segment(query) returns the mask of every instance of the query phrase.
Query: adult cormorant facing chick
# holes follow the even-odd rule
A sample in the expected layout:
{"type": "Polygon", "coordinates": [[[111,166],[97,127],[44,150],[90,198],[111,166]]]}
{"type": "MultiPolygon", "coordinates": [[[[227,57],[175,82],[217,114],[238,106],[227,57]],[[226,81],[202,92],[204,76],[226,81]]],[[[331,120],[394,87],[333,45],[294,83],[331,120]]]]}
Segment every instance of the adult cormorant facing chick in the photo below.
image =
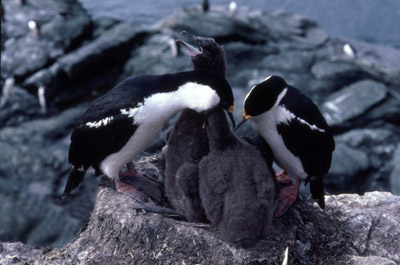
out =
{"type": "Polygon", "coordinates": [[[69,161],[72,167],[63,196],[64,198],[81,183],[87,170],[93,167],[96,175],[103,174],[114,180],[119,191],[137,198],[142,198],[134,187],[128,189],[126,183],[121,183],[119,173],[122,166],[132,161],[134,157],[146,148],[171,116],[181,110],[188,108],[201,112],[219,105],[223,106],[227,111],[232,111],[233,97],[231,88],[224,78],[206,71],[189,71],[179,73],[160,75],[146,75],[130,77],[120,83],[114,88],[93,102],[77,123],[71,137],[71,142],[69,152],[69,161]]]}
{"type": "Polygon", "coordinates": [[[263,81],[252,88],[244,100],[243,121],[237,125],[236,129],[247,120],[249,120],[253,129],[265,139],[271,148],[274,156],[274,161],[286,172],[296,178],[296,184],[295,188],[291,190],[292,194],[288,194],[286,202],[286,207],[282,207],[280,211],[286,211],[296,198],[301,179],[310,182],[310,191],[313,198],[323,209],[325,205],[324,194],[323,177],[329,170],[335,145],[333,137],[329,127],[319,110],[312,100],[303,94],[296,88],[287,84],[282,77],[274,76],[270,76],[263,81]]]}

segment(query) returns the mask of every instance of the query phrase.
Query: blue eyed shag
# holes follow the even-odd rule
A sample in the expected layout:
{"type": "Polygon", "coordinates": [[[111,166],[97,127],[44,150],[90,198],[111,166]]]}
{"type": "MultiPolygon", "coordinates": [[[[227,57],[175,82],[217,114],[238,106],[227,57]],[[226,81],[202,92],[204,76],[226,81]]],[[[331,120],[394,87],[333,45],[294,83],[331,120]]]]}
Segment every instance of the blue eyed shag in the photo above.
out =
{"type": "Polygon", "coordinates": [[[242,125],[245,121],[249,120],[253,129],[266,140],[272,150],[275,163],[287,173],[298,179],[294,190],[295,194],[292,201],[286,201],[287,205],[280,210],[285,212],[289,206],[293,203],[297,196],[300,180],[310,181],[310,191],[313,198],[321,208],[325,208],[324,196],[323,176],[328,172],[331,164],[332,155],[335,145],[331,131],[326,121],[313,101],[294,87],[287,84],[283,78],[276,76],[270,76],[260,83],[253,87],[247,95],[244,101],[243,120],[237,125],[236,129],[242,125]]]}
{"type": "Polygon", "coordinates": [[[148,146],[169,118],[176,113],[187,108],[200,112],[220,105],[231,112],[233,104],[233,96],[231,88],[224,78],[206,71],[189,71],[179,73],[160,75],[145,75],[129,77],[92,103],[77,123],[72,133],[69,151],[69,161],[72,165],[63,196],[64,198],[81,183],[87,170],[93,168],[96,175],[103,174],[115,181],[118,191],[125,193],[123,188],[119,189],[120,179],[119,173],[120,169],[148,146]]]}

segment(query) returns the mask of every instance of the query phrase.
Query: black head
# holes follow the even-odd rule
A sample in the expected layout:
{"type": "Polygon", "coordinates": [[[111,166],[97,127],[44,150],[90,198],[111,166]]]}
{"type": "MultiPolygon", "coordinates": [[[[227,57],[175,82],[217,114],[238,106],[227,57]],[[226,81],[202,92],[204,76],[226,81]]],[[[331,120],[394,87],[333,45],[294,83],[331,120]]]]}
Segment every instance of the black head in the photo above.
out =
{"type": "Polygon", "coordinates": [[[206,70],[214,72],[219,74],[224,77],[226,76],[226,68],[225,53],[224,51],[213,38],[207,37],[196,36],[185,31],[181,32],[181,34],[186,36],[193,44],[193,45],[178,39],[177,42],[183,45],[188,51],[191,57],[192,63],[195,70],[206,70]]]}
{"type": "Polygon", "coordinates": [[[255,116],[265,113],[273,107],[282,91],[288,86],[282,77],[276,76],[270,76],[260,83],[254,86],[247,95],[244,101],[243,119],[237,126],[234,130],[238,129],[245,121],[255,116]]]}
{"type": "Polygon", "coordinates": [[[247,95],[244,101],[244,111],[245,115],[256,116],[261,114],[267,111],[272,108],[276,101],[279,95],[287,86],[286,82],[281,77],[277,76],[270,76],[262,82],[253,87],[247,95]]]}

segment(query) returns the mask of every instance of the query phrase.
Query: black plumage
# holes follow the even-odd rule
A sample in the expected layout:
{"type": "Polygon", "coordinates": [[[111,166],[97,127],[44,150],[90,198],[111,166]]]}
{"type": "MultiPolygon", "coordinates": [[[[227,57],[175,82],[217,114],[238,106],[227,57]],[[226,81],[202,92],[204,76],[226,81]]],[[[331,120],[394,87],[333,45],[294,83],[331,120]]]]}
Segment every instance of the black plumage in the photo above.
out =
{"type": "Polygon", "coordinates": [[[317,201],[321,208],[324,208],[324,198],[323,177],[329,170],[335,145],[331,130],[316,105],[306,96],[294,87],[287,84],[281,77],[276,76],[272,76],[253,87],[246,97],[244,104],[244,118],[237,128],[246,120],[250,120],[253,129],[263,137],[269,144],[273,152],[275,161],[282,169],[296,177],[310,182],[310,190],[313,198],[317,201]]]}
{"type": "Polygon", "coordinates": [[[294,155],[299,157],[306,172],[311,176],[320,176],[328,172],[331,164],[332,152],[334,149],[334,141],[329,126],[316,105],[306,96],[293,86],[287,85],[288,89],[285,96],[281,100],[280,104],[288,108],[298,119],[294,118],[288,121],[288,124],[282,123],[277,124],[278,132],[281,134],[286,146],[294,155]],[[310,126],[304,124],[301,120],[306,121],[309,125],[314,125],[318,128],[324,130],[311,129],[310,126]]]}
{"type": "MultiPolygon", "coordinates": [[[[197,111],[203,111],[217,104],[228,105],[233,105],[233,97],[231,88],[225,79],[206,71],[190,71],[173,74],[136,76],[128,78],[92,103],[77,123],[71,137],[71,141],[69,153],[69,161],[73,166],[67,182],[63,197],[67,196],[81,182],[86,171],[90,168],[94,168],[96,175],[103,173],[114,180],[118,178],[118,170],[146,147],[137,145],[146,145],[158,131],[169,117],[178,111],[192,106],[197,111]],[[201,84],[203,91],[208,92],[206,99],[197,98],[190,93],[191,89],[196,92],[193,87],[199,88],[201,84]],[[130,143],[131,136],[137,136],[140,131],[140,141],[130,143]],[[128,143],[132,144],[132,150],[124,148],[128,143]],[[112,160],[111,164],[103,165],[108,158],[112,160]],[[120,160],[119,155],[124,149],[124,153],[120,160]],[[154,95],[163,96],[157,99],[154,95]],[[183,94],[174,95],[179,92],[183,94]],[[110,156],[115,154],[115,158],[110,156]]],[[[201,93],[196,96],[201,97],[201,93]]]]}
{"type": "Polygon", "coordinates": [[[217,227],[223,239],[229,242],[234,243],[242,247],[247,247],[252,245],[259,239],[267,234],[272,221],[276,191],[275,179],[272,169],[267,164],[263,155],[253,146],[241,141],[232,133],[222,110],[217,107],[207,112],[208,121],[207,128],[210,152],[199,163],[200,197],[208,220],[217,227]]]}
{"type": "Polygon", "coordinates": [[[167,145],[164,154],[166,162],[166,168],[164,173],[165,177],[165,191],[166,195],[174,209],[180,214],[185,216],[188,221],[197,222],[206,221],[203,209],[196,205],[201,205],[198,188],[198,164],[203,156],[209,153],[207,132],[204,126],[206,121],[206,115],[188,109],[183,111],[173,126],[172,130],[167,140],[167,145]]]}

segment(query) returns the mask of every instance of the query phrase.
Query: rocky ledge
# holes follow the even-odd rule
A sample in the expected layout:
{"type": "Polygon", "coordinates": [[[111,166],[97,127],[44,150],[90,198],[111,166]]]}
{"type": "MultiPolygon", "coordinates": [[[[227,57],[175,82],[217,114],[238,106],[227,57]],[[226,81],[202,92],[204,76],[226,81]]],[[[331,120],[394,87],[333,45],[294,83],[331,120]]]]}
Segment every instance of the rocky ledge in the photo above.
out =
{"type": "Polygon", "coordinates": [[[252,247],[247,249],[236,248],[221,240],[216,230],[205,224],[190,223],[155,214],[131,209],[137,204],[134,200],[116,192],[111,182],[107,179],[103,179],[99,187],[95,206],[89,221],[76,238],[61,248],[34,247],[20,243],[0,243],[0,264],[6,264],[159,264],[282,264],[287,248],[289,264],[361,264],[386,265],[399,263],[400,233],[398,225],[400,221],[400,197],[382,192],[371,192],[361,196],[354,194],[333,195],[326,198],[326,210],[322,211],[306,197],[301,197],[286,214],[279,218],[274,219],[270,234],[252,247]]]}
{"type": "MultiPolygon", "coordinates": [[[[2,4],[2,47],[0,83],[2,87],[0,121],[0,240],[10,242],[21,241],[33,245],[60,247],[73,238],[89,217],[95,202],[97,181],[88,175],[79,189],[63,202],[60,197],[67,178],[69,167],[67,156],[70,134],[75,123],[89,102],[129,75],[138,74],[159,74],[192,69],[188,55],[179,52],[177,57],[171,56],[171,46],[176,38],[183,38],[179,33],[183,29],[195,34],[214,37],[225,49],[228,66],[228,80],[234,89],[236,106],[235,118],[240,119],[243,98],[252,86],[272,74],[281,75],[291,84],[299,88],[316,102],[333,128],[337,145],[330,173],[325,177],[327,191],[333,194],[344,193],[362,193],[377,190],[400,194],[400,51],[393,48],[337,37],[328,36],[316,22],[300,15],[283,12],[266,13],[244,7],[239,8],[233,17],[226,8],[213,7],[207,14],[196,8],[179,11],[150,28],[146,28],[107,18],[91,19],[76,0],[28,0],[24,1],[4,0],[2,4]],[[40,26],[38,31],[29,29],[30,20],[40,26]]],[[[148,151],[153,153],[164,144],[161,135],[148,151]]],[[[244,127],[237,133],[243,136],[250,131],[244,127]]],[[[294,249],[290,246],[289,253],[294,258],[294,249]]]]}

